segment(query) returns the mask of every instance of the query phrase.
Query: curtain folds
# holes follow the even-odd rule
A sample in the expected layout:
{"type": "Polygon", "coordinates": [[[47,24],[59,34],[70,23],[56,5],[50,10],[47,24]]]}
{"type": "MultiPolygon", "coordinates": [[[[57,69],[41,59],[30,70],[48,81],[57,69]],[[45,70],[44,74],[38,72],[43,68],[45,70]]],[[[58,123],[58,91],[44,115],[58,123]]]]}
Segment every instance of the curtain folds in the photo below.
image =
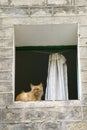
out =
{"type": "Polygon", "coordinates": [[[58,53],[52,53],[54,54],[50,54],[49,57],[48,70],[47,83],[45,96],[45,100],[68,100],[68,84],[67,80],[68,82],[67,73],[67,67],[66,60],[64,56],[58,53]]]}

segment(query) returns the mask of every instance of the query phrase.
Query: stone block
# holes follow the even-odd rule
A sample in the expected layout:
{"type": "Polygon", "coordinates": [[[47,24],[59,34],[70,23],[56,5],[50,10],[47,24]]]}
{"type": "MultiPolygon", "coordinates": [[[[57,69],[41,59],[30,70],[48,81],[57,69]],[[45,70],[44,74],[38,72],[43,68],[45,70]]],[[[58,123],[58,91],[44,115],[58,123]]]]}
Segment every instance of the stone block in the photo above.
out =
{"type": "Polygon", "coordinates": [[[8,92],[10,93],[6,93],[6,104],[8,108],[8,104],[9,105],[13,104],[14,100],[14,99],[13,95],[14,96],[13,92],[8,92]]]}
{"type": "Polygon", "coordinates": [[[80,38],[79,43],[80,46],[87,46],[87,38],[80,38]]]}
{"type": "Polygon", "coordinates": [[[81,81],[84,81],[82,82],[87,81],[87,71],[83,70],[85,71],[81,71],[81,81]]]}
{"type": "Polygon", "coordinates": [[[87,122],[80,122],[76,121],[78,122],[70,122],[66,123],[66,129],[64,130],[86,130],[87,128],[87,122]]]}
{"type": "Polygon", "coordinates": [[[25,122],[33,121],[33,120],[38,121],[42,120],[41,121],[45,119],[48,119],[49,117],[48,113],[45,111],[43,111],[39,109],[40,110],[34,109],[36,110],[30,109],[25,109],[25,122]]]}
{"type": "MultiPolygon", "coordinates": [[[[15,17],[17,18],[13,17],[8,18],[10,17],[6,18],[7,19],[3,18],[2,21],[2,26],[9,27],[9,26],[13,26],[17,24],[17,25],[20,24],[24,24],[22,25],[26,24],[26,25],[30,23],[31,19],[33,23],[34,21],[29,17],[18,17],[20,18],[15,17]]],[[[35,17],[35,19],[36,19],[36,18],[35,17]]],[[[11,37],[11,39],[12,39],[12,38],[11,37]]]]}
{"type": "Polygon", "coordinates": [[[6,105],[6,93],[0,93],[0,107],[5,107],[6,105]]]}
{"type": "MultiPolygon", "coordinates": [[[[80,47],[80,57],[82,58],[87,58],[87,47],[83,46],[84,47],[80,47]]],[[[85,60],[86,60],[87,59],[85,59],[85,60]]]]}
{"type": "Polygon", "coordinates": [[[10,16],[15,17],[19,17],[19,16],[21,17],[24,16],[22,17],[27,16],[29,15],[29,8],[28,7],[24,7],[16,8],[12,7],[8,8],[9,7],[5,8],[7,7],[3,8],[0,8],[0,16],[3,17],[10,17],[8,16],[12,17],[10,16]]]}
{"type": "Polygon", "coordinates": [[[12,72],[8,71],[6,72],[2,71],[4,72],[0,72],[0,80],[3,81],[12,81],[12,72]]]}
{"type": "Polygon", "coordinates": [[[43,123],[42,128],[42,130],[63,130],[61,129],[65,130],[61,127],[61,123],[60,122],[56,122],[56,119],[55,122],[51,121],[48,120],[47,122],[43,123]]]}
{"type": "Polygon", "coordinates": [[[13,43],[12,39],[0,39],[0,47],[13,47],[13,43]]]}
{"type": "Polygon", "coordinates": [[[2,110],[0,108],[0,122],[1,124],[2,116],[2,110]]]}
{"type": "Polygon", "coordinates": [[[0,92],[12,92],[13,88],[12,87],[12,83],[10,82],[0,82],[0,92]]]}
{"type": "Polygon", "coordinates": [[[83,120],[86,120],[87,122],[87,106],[83,106],[83,120]]]}
{"type": "Polygon", "coordinates": [[[0,5],[8,5],[8,0],[0,0],[0,5]]]}
{"type": "Polygon", "coordinates": [[[66,107],[58,107],[57,110],[53,111],[55,112],[51,111],[50,113],[50,117],[52,112],[52,118],[55,113],[56,115],[56,119],[57,121],[64,120],[70,120],[68,121],[75,120],[81,120],[82,118],[82,114],[81,107],[79,106],[74,106],[70,107],[64,106],[66,107]]]}
{"type": "Polygon", "coordinates": [[[83,6],[79,7],[79,6],[75,9],[77,9],[76,13],[77,11],[77,14],[82,15],[87,14],[87,7],[85,6],[86,7],[83,6]]]}
{"type": "Polygon", "coordinates": [[[0,29],[0,38],[12,38],[13,36],[13,28],[8,28],[4,29],[0,29]]]}
{"type": "Polygon", "coordinates": [[[13,130],[40,130],[37,124],[31,122],[27,124],[19,124],[21,125],[17,124],[19,125],[14,125],[13,130]]]}
{"type": "Polygon", "coordinates": [[[87,26],[81,26],[79,29],[80,37],[87,37],[87,26]]]}
{"type": "Polygon", "coordinates": [[[10,130],[10,126],[9,129],[8,128],[9,125],[7,124],[0,124],[0,130],[6,130],[10,130]]]}
{"type": "Polygon", "coordinates": [[[2,119],[3,123],[23,123],[24,121],[24,109],[18,109],[12,108],[14,109],[2,109],[2,119]]]}
{"type": "Polygon", "coordinates": [[[68,16],[72,15],[76,13],[76,11],[75,7],[70,7],[72,6],[68,7],[70,6],[66,7],[55,7],[53,11],[55,12],[53,12],[54,16],[60,16],[64,15],[67,16],[68,14],[68,16]]]}
{"type": "Polygon", "coordinates": [[[87,0],[76,0],[75,4],[76,2],[76,5],[81,6],[87,5],[87,0]]]}
{"type": "Polygon", "coordinates": [[[13,103],[13,94],[11,93],[7,93],[5,92],[1,93],[0,91],[0,108],[3,108],[7,106],[8,105],[13,103]]]}
{"type": "Polygon", "coordinates": [[[0,124],[0,130],[37,130],[35,129],[40,130],[38,126],[36,125],[38,124],[33,123],[23,124],[25,123],[21,124],[0,124]]]}
{"type": "Polygon", "coordinates": [[[83,105],[87,105],[87,94],[83,94],[81,100],[81,101],[83,105]]]}
{"type": "Polygon", "coordinates": [[[80,60],[81,62],[80,61],[81,65],[79,66],[81,66],[81,70],[87,70],[87,60],[85,60],[84,58],[80,60]]]}
{"type": "Polygon", "coordinates": [[[63,5],[71,4],[71,0],[48,0],[48,4],[53,4],[57,5],[56,4],[60,5],[64,4],[63,5]]]}
{"type": "Polygon", "coordinates": [[[0,58],[9,58],[9,59],[13,57],[13,52],[12,48],[0,48],[0,58]]]}
{"type": "Polygon", "coordinates": [[[45,17],[31,17],[33,18],[29,17],[26,17],[22,18],[24,17],[14,18],[16,17],[4,18],[2,20],[2,26],[7,26],[5,27],[12,26],[15,24],[16,25],[17,24],[21,24],[25,25],[36,24],[34,25],[39,24],[54,24],[69,23],[69,24],[72,23],[87,24],[87,16],[81,16],[83,17],[75,15],[72,17],[71,16],[65,17],[61,17],[63,16],[57,17],[47,17],[49,16],[45,17]]]}
{"type": "Polygon", "coordinates": [[[82,92],[83,94],[87,94],[87,82],[82,82],[82,92]]]}
{"type": "Polygon", "coordinates": [[[15,6],[24,5],[22,6],[26,5],[30,6],[35,5],[44,5],[45,4],[45,0],[9,0],[11,1],[11,5],[17,5],[15,6]]]}
{"type": "Polygon", "coordinates": [[[49,8],[36,8],[34,7],[30,9],[30,15],[34,17],[35,16],[52,16],[52,8],[48,7],[49,8]]]}
{"type": "Polygon", "coordinates": [[[86,15],[76,15],[77,19],[76,17],[77,21],[77,23],[84,25],[87,25],[87,20],[86,15]]]}
{"type": "Polygon", "coordinates": [[[9,71],[7,70],[12,71],[13,62],[12,59],[6,58],[8,59],[0,59],[0,70],[3,71],[1,70],[5,71],[3,70],[7,71],[5,70],[9,71]]]}

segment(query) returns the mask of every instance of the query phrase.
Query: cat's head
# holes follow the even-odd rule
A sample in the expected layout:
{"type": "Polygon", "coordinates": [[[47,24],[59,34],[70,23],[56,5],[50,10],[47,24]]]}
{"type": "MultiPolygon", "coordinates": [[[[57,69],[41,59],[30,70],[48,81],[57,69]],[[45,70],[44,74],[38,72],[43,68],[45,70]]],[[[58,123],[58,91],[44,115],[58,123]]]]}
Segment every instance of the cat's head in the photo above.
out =
{"type": "Polygon", "coordinates": [[[38,85],[36,85],[30,84],[31,90],[35,96],[42,96],[43,94],[43,84],[41,83],[38,85]]]}

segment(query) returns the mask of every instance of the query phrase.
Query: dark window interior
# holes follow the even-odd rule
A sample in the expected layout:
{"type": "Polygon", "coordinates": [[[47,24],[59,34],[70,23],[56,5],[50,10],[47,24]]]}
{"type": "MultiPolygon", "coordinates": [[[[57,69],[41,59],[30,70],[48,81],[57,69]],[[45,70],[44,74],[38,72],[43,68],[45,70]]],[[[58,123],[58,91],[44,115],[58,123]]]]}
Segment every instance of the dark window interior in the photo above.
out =
{"type": "Polygon", "coordinates": [[[54,47],[16,47],[15,56],[16,56],[15,69],[15,98],[20,92],[25,91],[29,91],[30,89],[30,83],[35,84],[40,84],[38,83],[42,82],[44,86],[44,94],[42,98],[42,100],[44,100],[46,85],[47,74],[48,66],[48,62],[49,54],[53,53],[58,52],[62,54],[66,57],[67,61],[68,78],[68,82],[69,98],[73,100],[78,98],[77,85],[77,46],[67,46],[59,47],[61,46],[58,46],[54,47]]]}

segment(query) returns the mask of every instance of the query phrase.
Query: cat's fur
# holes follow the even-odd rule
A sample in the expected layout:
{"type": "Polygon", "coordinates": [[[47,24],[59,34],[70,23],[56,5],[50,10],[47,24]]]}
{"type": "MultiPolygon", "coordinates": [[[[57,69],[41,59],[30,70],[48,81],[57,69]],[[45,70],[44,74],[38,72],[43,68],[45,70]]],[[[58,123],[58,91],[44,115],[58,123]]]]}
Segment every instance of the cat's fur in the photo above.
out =
{"type": "Polygon", "coordinates": [[[23,92],[18,95],[17,94],[16,101],[40,101],[43,94],[43,85],[41,82],[39,85],[35,85],[31,84],[30,83],[31,91],[25,92],[23,92]]]}

